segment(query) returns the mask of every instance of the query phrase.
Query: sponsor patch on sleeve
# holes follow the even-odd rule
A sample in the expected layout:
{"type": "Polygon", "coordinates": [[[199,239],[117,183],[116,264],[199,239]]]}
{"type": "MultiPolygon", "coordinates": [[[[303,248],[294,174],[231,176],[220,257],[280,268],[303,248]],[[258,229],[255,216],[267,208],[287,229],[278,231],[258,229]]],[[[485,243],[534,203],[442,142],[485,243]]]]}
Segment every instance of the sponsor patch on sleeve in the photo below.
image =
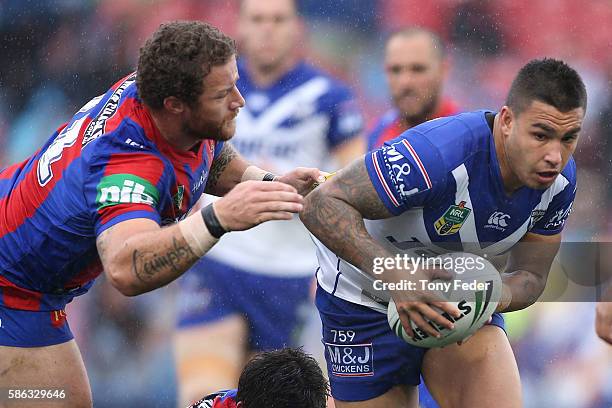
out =
{"type": "Polygon", "coordinates": [[[122,204],[145,204],[153,206],[157,205],[159,201],[159,193],[156,187],[145,179],[131,174],[113,174],[102,178],[97,187],[96,205],[98,210],[111,206],[122,204]]]}

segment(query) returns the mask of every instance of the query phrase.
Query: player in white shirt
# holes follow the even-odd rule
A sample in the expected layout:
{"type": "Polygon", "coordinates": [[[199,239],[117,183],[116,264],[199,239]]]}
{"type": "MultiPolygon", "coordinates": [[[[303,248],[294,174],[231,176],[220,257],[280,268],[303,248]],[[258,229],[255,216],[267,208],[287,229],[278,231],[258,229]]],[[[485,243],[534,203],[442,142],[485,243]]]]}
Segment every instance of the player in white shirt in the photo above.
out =
{"type": "MultiPolygon", "coordinates": [[[[175,346],[181,405],[204,393],[235,386],[239,373],[250,352],[279,348],[293,343],[293,336],[310,310],[313,277],[318,263],[307,231],[296,216],[293,221],[273,223],[252,233],[224,237],[212,251],[186,275],[181,284],[178,327],[175,346]]],[[[237,118],[237,131],[232,143],[236,150],[256,164],[266,164],[271,171],[281,174],[297,165],[318,167],[331,172],[363,153],[362,118],[352,94],[347,86],[302,60],[299,49],[304,25],[292,0],[246,0],[241,2],[238,32],[241,57],[238,62],[239,78],[237,86],[247,102],[237,118]]]]}

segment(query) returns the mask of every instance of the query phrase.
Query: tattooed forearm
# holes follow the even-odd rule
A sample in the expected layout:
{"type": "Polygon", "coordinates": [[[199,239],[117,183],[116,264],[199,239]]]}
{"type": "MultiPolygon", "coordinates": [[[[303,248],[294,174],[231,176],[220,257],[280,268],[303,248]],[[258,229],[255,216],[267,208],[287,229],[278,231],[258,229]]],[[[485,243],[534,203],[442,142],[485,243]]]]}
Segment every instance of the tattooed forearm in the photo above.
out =
{"type": "Polygon", "coordinates": [[[155,252],[134,250],[132,254],[132,270],[140,282],[146,285],[148,290],[160,287],[172,281],[196,261],[198,258],[187,243],[181,242],[174,236],[171,247],[165,251],[159,251],[155,252]]]}
{"type": "Polygon", "coordinates": [[[306,197],[304,209],[300,216],[303,222],[310,231],[330,249],[343,259],[367,272],[372,270],[374,257],[383,255],[385,251],[369,234],[366,229],[363,218],[377,219],[391,216],[380,200],[369,179],[363,159],[356,161],[306,197]]]}
{"type": "Polygon", "coordinates": [[[215,193],[219,179],[221,175],[225,170],[231,161],[236,157],[237,157],[237,153],[234,149],[229,143],[225,143],[222,150],[217,157],[213,162],[211,167],[206,186],[206,193],[215,193]]]}
{"type": "Polygon", "coordinates": [[[537,300],[544,290],[546,283],[546,278],[542,276],[532,272],[524,270],[520,270],[509,273],[502,274],[503,282],[511,288],[512,296],[512,300],[509,306],[503,311],[513,311],[523,309],[533,304],[537,300]]]}

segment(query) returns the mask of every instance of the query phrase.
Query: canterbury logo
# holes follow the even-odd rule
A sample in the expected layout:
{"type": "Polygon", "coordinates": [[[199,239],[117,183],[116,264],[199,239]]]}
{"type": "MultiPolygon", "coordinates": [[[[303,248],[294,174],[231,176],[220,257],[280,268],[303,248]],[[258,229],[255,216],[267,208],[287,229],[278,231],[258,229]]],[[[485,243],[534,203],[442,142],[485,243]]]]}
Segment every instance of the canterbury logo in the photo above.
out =
{"type": "Polygon", "coordinates": [[[510,215],[506,214],[502,212],[495,212],[493,213],[492,213],[488,220],[487,224],[490,226],[499,227],[504,228],[508,226],[507,220],[511,219],[510,215]]]}

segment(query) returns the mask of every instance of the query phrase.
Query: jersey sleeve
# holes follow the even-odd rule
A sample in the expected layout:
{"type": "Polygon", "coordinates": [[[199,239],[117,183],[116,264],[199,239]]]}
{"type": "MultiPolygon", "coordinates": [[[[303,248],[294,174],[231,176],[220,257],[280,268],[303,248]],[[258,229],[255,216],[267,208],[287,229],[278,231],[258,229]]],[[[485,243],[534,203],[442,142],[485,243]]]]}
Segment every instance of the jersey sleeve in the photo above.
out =
{"type": "Polygon", "coordinates": [[[577,185],[575,175],[575,164],[572,159],[568,165],[569,169],[558,176],[558,180],[551,188],[557,190],[552,192],[554,195],[548,207],[541,218],[535,222],[530,232],[542,235],[553,235],[561,233],[571,212],[574,199],[576,195],[577,185]]]}
{"type": "Polygon", "coordinates": [[[413,207],[423,206],[435,197],[438,191],[442,189],[446,181],[446,175],[444,162],[439,150],[435,147],[420,133],[411,129],[377,149],[366,154],[365,158],[366,166],[370,179],[376,190],[381,200],[392,214],[397,215],[413,207]]]}
{"type": "Polygon", "coordinates": [[[325,97],[322,109],[330,113],[330,123],[327,138],[329,147],[333,148],[348,140],[361,134],[364,126],[364,120],[357,103],[353,95],[349,89],[344,86],[337,85],[333,85],[330,91],[325,97]]]}
{"type": "Polygon", "coordinates": [[[88,175],[85,179],[85,197],[90,215],[93,220],[96,237],[107,229],[120,222],[137,218],[147,218],[161,224],[160,209],[164,198],[160,192],[165,191],[164,170],[164,163],[157,155],[146,151],[118,151],[99,155],[91,160],[88,171],[88,175]]]}

